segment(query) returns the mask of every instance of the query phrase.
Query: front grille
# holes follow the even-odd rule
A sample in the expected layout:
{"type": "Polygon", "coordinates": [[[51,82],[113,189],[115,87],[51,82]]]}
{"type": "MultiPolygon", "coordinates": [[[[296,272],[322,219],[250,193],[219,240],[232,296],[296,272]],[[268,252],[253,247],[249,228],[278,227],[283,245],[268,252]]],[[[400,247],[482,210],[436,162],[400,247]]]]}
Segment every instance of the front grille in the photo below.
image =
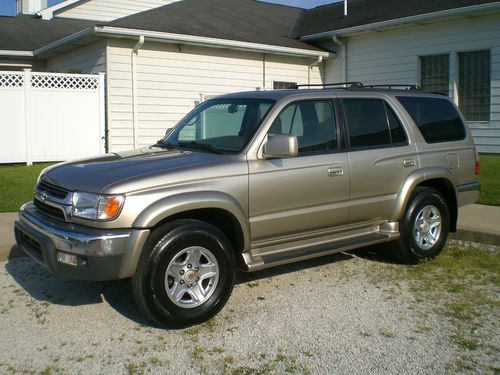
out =
{"type": "Polygon", "coordinates": [[[40,181],[37,186],[36,190],[40,192],[44,192],[49,196],[50,196],[63,200],[68,196],[68,191],[65,190],[46,183],[41,181],[40,181]]]}
{"type": "Polygon", "coordinates": [[[43,213],[51,217],[61,220],[65,220],[65,216],[63,210],[59,208],[52,206],[38,200],[39,199],[34,199],[34,205],[43,213]]]}

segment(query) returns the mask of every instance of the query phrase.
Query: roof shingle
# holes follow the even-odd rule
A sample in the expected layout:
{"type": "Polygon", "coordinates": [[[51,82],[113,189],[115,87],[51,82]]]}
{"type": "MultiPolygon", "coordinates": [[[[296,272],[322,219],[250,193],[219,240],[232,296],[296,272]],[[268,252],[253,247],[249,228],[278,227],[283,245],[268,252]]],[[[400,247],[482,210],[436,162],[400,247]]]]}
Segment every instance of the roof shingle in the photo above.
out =
{"type": "Polygon", "coordinates": [[[0,16],[0,50],[32,51],[89,27],[96,23],[94,22],[74,19],[56,18],[47,21],[30,16],[25,16],[21,15],[16,17],[0,16]]]}
{"type": "Polygon", "coordinates": [[[303,9],[249,0],[184,0],[110,22],[109,26],[162,32],[224,39],[312,50],[319,50],[316,47],[290,37],[297,21],[303,9]]]}
{"type": "Polygon", "coordinates": [[[322,6],[305,11],[303,13],[292,36],[297,37],[338,30],[406,17],[471,6],[498,2],[498,0],[406,0],[385,0],[381,1],[369,0],[348,0],[348,16],[344,17],[344,1],[328,5],[322,6]]]}

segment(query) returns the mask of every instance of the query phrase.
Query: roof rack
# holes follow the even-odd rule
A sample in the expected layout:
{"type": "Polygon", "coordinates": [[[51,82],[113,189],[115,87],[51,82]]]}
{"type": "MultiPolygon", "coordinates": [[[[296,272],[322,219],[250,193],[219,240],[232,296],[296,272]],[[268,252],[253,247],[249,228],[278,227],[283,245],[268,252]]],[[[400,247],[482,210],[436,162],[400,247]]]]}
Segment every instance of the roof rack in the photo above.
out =
{"type": "Polygon", "coordinates": [[[292,89],[307,88],[316,87],[325,88],[343,88],[348,90],[351,89],[371,89],[380,88],[393,89],[414,90],[418,90],[421,88],[416,84],[386,84],[364,85],[363,83],[356,81],[350,81],[348,82],[325,83],[323,84],[298,84],[291,87],[292,89]]]}
{"type": "Polygon", "coordinates": [[[418,90],[421,88],[416,84],[378,84],[374,85],[367,85],[363,87],[366,88],[384,88],[391,89],[395,88],[397,89],[414,90],[418,90]]]}
{"type": "Polygon", "coordinates": [[[433,92],[429,92],[427,93],[438,95],[447,96],[448,98],[449,94],[448,93],[436,91],[431,91],[433,92]]]}
{"type": "Polygon", "coordinates": [[[313,84],[299,84],[292,87],[296,89],[304,87],[317,87],[330,88],[339,87],[347,89],[356,88],[362,88],[365,86],[360,82],[352,81],[354,82],[339,82],[335,83],[313,84]]]}

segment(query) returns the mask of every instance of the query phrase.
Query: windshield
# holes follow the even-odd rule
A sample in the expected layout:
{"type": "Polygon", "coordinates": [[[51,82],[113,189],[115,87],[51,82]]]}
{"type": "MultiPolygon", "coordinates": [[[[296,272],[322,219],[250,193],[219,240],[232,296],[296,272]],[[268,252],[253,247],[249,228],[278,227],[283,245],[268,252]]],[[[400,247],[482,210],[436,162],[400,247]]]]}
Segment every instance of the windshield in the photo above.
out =
{"type": "Polygon", "coordinates": [[[199,105],[182,120],[178,124],[160,143],[168,147],[189,148],[217,153],[238,153],[243,150],[259,126],[262,120],[274,103],[274,100],[252,99],[212,99],[199,105]]]}

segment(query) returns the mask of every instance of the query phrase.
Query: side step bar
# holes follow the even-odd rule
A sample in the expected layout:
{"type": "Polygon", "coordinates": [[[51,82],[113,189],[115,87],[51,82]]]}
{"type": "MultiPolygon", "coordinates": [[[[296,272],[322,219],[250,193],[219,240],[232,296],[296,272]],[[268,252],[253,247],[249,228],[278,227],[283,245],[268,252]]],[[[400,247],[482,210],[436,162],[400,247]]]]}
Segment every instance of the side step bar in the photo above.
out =
{"type": "Polygon", "coordinates": [[[243,253],[243,258],[249,272],[257,271],[272,267],[310,259],[353,249],[381,243],[388,242],[399,237],[399,233],[371,233],[360,236],[343,239],[326,244],[318,245],[305,248],[301,248],[296,250],[284,251],[276,254],[272,254],[253,257],[248,253],[243,253]]]}

